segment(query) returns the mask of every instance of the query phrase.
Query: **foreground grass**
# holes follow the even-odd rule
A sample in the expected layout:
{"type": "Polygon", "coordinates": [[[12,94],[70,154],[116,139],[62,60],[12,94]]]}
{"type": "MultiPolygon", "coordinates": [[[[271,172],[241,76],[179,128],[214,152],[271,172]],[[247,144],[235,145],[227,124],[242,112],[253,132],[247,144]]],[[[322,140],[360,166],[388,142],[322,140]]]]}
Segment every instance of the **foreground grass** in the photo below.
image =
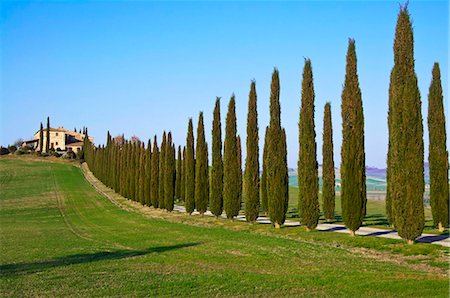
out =
{"type": "MultiPolygon", "coordinates": [[[[449,288],[446,272],[419,261],[417,265],[399,260],[406,254],[400,250],[398,263],[382,256],[374,257],[373,252],[351,248],[350,244],[340,245],[339,238],[346,236],[335,233],[303,233],[300,228],[275,231],[265,226],[197,218],[154,211],[150,216],[124,210],[98,194],[84,179],[80,169],[66,164],[7,159],[0,159],[0,180],[1,186],[0,209],[0,288],[2,296],[125,296],[240,296],[361,296],[447,296],[449,288]],[[169,219],[156,219],[155,215],[165,216],[169,219]],[[329,239],[319,239],[322,237],[338,237],[329,239]]],[[[441,253],[443,248],[432,245],[414,247],[431,247],[434,255],[441,253]]],[[[390,241],[399,247],[405,247],[403,243],[393,240],[372,238],[376,240],[390,241]]]]}

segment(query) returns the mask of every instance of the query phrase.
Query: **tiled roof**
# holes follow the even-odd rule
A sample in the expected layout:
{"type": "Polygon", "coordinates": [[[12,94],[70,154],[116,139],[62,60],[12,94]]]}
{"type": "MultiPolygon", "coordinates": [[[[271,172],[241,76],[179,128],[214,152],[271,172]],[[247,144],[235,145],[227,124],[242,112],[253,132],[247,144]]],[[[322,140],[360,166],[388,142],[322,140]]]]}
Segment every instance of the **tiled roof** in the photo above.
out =
{"type": "Polygon", "coordinates": [[[75,143],[66,144],[66,147],[81,147],[83,146],[83,142],[73,142],[75,143]]]}

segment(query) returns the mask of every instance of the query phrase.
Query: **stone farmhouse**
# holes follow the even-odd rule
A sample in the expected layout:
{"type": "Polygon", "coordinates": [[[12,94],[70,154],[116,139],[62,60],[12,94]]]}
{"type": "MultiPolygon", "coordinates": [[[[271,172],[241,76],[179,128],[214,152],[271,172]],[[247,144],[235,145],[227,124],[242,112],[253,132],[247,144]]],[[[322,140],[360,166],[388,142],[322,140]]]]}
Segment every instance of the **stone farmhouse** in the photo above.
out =
{"type": "MultiPolygon", "coordinates": [[[[75,131],[68,130],[62,127],[57,128],[50,128],[50,144],[49,148],[58,151],[69,151],[78,152],[82,150],[85,134],[80,133],[75,131]]],[[[34,138],[32,140],[24,141],[21,147],[25,147],[27,146],[36,150],[40,149],[39,148],[40,141],[40,129],[34,134],[34,138]]],[[[45,152],[45,149],[47,130],[45,127],[43,130],[43,152],[45,152]]],[[[89,140],[94,144],[94,138],[89,136],[89,140]]]]}

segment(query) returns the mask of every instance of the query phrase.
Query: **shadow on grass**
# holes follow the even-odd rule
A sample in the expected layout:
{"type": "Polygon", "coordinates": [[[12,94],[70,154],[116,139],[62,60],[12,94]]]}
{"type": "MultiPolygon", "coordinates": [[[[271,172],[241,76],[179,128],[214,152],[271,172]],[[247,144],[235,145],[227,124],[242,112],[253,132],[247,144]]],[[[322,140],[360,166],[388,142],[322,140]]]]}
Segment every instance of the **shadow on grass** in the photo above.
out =
{"type": "Polygon", "coordinates": [[[141,256],[153,253],[162,253],[168,251],[189,247],[196,246],[202,244],[201,242],[192,242],[194,243],[189,243],[167,246],[154,247],[142,250],[127,250],[105,251],[93,253],[76,254],[44,261],[20,263],[4,264],[0,265],[0,277],[16,275],[30,274],[51,268],[76,264],[90,263],[107,260],[114,260],[127,258],[141,256]]]}

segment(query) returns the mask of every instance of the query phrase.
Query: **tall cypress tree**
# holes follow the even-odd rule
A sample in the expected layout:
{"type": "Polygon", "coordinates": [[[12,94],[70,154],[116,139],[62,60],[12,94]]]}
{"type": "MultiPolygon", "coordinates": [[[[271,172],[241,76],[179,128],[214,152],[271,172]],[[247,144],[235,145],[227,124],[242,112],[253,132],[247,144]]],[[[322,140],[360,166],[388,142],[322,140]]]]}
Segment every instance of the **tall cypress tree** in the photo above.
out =
{"type": "Polygon", "coordinates": [[[361,225],[365,216],[367,199],[366,194],[365,153],[364,148],[364,120],[361,91],[359,85],[357,70],[357,62],[355,46],[355,41],[349,38],[345,81],[342,96],[342,134],[343,138],[341,150],[341,198],[343,221],[353,237],[361,225]]]}
{"type": "Polygon", "coordinates": [[[333,153],[333,137],[332,124],[331,109],[331,105],[329,102],[325,104],[324,113],[323,138],[322,157],[323,155],[322,176],[322,191],[323,211],[325,219],[330,220],[334,218],[335,206],[335,173],[333,153]]]}
{"type": "Polygon", "coordinates": [[[217,217],[221,215],[223,211],[223,171],[222,148],[221,126],[220,111],[220,98],[217,96],[214,110],[212,128],[212,157],[211,180],[210,203],[210,211],[217,217]]]}
{"type": "Polygon", "coordinates": [[[152,145],[151,143],[151,139],[149,139],[147,144],[147,148],[144,153],[145,157],[144,159],[145,161],[145,175],[144,196],[145,205],[150,206],[152,205],[151,198],[151,178],[152,174],[151,155],[152,155],[151,150],[152,145]]]}
{"type": "Polygon", "coordinates": [[[271,85],[270,106],[270,123],[267,143],[268,141],[267,172],[268,213],[273,225],[278,229],[284,223],[286,215],[288,203],[288,181],[287,177],[286,150],[286,138],[284,130],[281,126],[281,112],[279,98],[280,92],[279,73],[277,69],[274,69],[271,85]]]}
{"type": "Polygon", "coordinates": [[[182,161],[182,165],[181,170],[182,168],[181,175],[181,181],[180,185],[181,189],[181,195],[180,200],[184,202],[185,200],[185,192],[186,188],[185,183],[186,165],[186,161],[185,163],[186,157],[186,148],[184,145],[182,156],[183,156],[182,161]]]}
{"type": "Polygon", "coordinates": [[[255,81],[252,81],[251,84],[249,96],[248,107],[247,126],[246,155],[244,179],[245,203],[245,210],[246,220],[250,222],[255,222],[259,215],[260,199],[259,182],[260,184],[259,175],[259,146],[258,125],[257,102],[257,98],[255,81]]]}
{"type": "MultiPolygon", "coordinates": [[[[42,153],[43,149],[44,139],[43,134],[44,136],[43,131],[43,125],[41,121],[40,125],[40,129],[39,142],[39,152],[42,153]]],[[[86,148],[84,145],[83,150],[84,151],[86,152],[86,148]]],[[[86,137],[86,141],[88,140],[86,137]]]]}
{"type": "Polygon", "coordinates": [[[267,215],[268,209],[268,204],[267,183],[267,170],[268,148],[268,141],[269,127],[266,127],[265,134],[263,154],[263,162],[261,178],[261,190],[260,188],[261,196],[261,208],[265,215],[267,215]]]}
{"type": "Polygon", "coordinates": [[[160,155],[157,141],[157,137],[155,134],[154,138],[153,147],[153,151],[151,157],[151,186],[150,190],[151,194],[150,195],[151,203],[154,208],[158,208],[159,206],[159,155],[160,155]]]}
{"type": "Polygon", "coordinates": [[[170,130],[167,137],[167,142],[165,146],[165,170],[164,179],[165,179],[164,183],[165,203],[165,207],[169,212],[173,211],[174,205],[174,186],[175,164],[175,152],[174,147],[172,143],[172,136],[170,130]]]}
{"type": "Polygon", "coordinates": [[[203,117],[203,112],[200,112],[199,117],[197,131],[196,157],[195,172],[195,202],[197,211],[201,214],[207,211],[209,195],[208,176],[209,171],[208,166],[208,156],[207,145],[205,139],[203,117]]]}
{"type": "Polygon", "coordinates": [[[238,168],[238,179],[239,199],[239,210],[241,209],[242,197],[243,180],[242,169],[242,153],[241,140],[239,135],[237,135],[237,150],[238,168]]]}
{"type": "Polygon", "coordinates": [[[130,173],[129,186],[129,198],[132,200],[136,201],[135,193],[136,185],[136,166],[137,168],[136,159],[137,144],[136,142],[132,142],[132,146],[130,160],[131,160],[129,169],[130,173]]]}
{"type": "Polygon", "coordinates": [[[240,178],[239,167],[239,163],[237,153],[238,150],[236,133],[237,131],[236,124],[235,101],[235,97],[233,93],[228,106],[228,111],[226,121],[226,125],[224,147],[224,161],[223,159],[224,173],[223,179],[224,185],[223,191],[224,209],[228,219],[232,219],[239,214],[241,194],[239,178],[240,178]]]}
{"type": "Polygon", "coordinates": [[[439,64],[435,62],[432,72],[432,79],[429,90],[428,100],[429,104],[428,111],[429,143],[429,152],[430,188],[430,201],[432,210],[434,225],[438,227],[439,231],[444,231],[444,228],[449,226],[449,194],[448,171],[448,154],[446,146],[446,137],[445,116],[443,104],[443,94],[441,82],[441,78],[439,64]]]}
{"type": "Polygon", "coordinates": [[[146,158],[144,143],[141,144],[139,155],[139,183],[138,196],[139,202],[143,205],[145,205],[145,186],[146,176],[145,169],[146,163],[145,156],[146,158]]]}
{"type": "Polygon", "coordinates": [[[318,167],[316,157],[315,127],[314,120],[314,101],[315,99],[311,61],[306,58],[303,73],[301,106],[299,124],[299,150],[298,173],[299,207],[300,219],[301,224],[306,226],[307,230],[315,229],[318,223],[320,214],[318,196],[319,187],[318,182],[318,167]]]}
{"type": "Polygon", "coordinates": [[[181,185],[182,167],[182,163],[181,146],[178,146],[177,156],[176,165],[176,172],[175,193],[175,197],[177,200],[181,200],[181,185]]]}
{"type": "Polygon", "coordinates": [[[388,114],[389,134],[388,171],[389,175],[388,186],[391,205],[391,216],[393,216],[393,222],[400,236],[410,244],[422,233],[424,226],[424,207],[423,203],[424,181],[424,158],[423,129],[421,110],[421,101],[414,66],[413,31],[407,5],[400,8],[397,21],[394,45],[394,66],[391,73],[389,116],[388,114]]]}
{"type": "Polygon", "coordinates": [[[166,173],[165,169],[166,149],[167,140],[166,139],[166,132],[164,131],[160,150],[159,163],[159,208],[164,209],[165,209],[165,177],[166,173]]]}
{"type": "Polygon", "coordinates": [[[50,121],[48,116],[47,118],[47,124],[46,133],[46,137],[45,152],[47,152],[48,154],[50,147],[50,121]]]}
{"type": "Polygon", "coordinates": [[[185,205],[186,211],[189,215],[194,211],[195,207],[195,170],[194,147],[194,140],[192,119],[190,117],[188,125],[188,129],[186,143],[186,152],[185,165],[186,169],[185,180],[185,205]]]}

